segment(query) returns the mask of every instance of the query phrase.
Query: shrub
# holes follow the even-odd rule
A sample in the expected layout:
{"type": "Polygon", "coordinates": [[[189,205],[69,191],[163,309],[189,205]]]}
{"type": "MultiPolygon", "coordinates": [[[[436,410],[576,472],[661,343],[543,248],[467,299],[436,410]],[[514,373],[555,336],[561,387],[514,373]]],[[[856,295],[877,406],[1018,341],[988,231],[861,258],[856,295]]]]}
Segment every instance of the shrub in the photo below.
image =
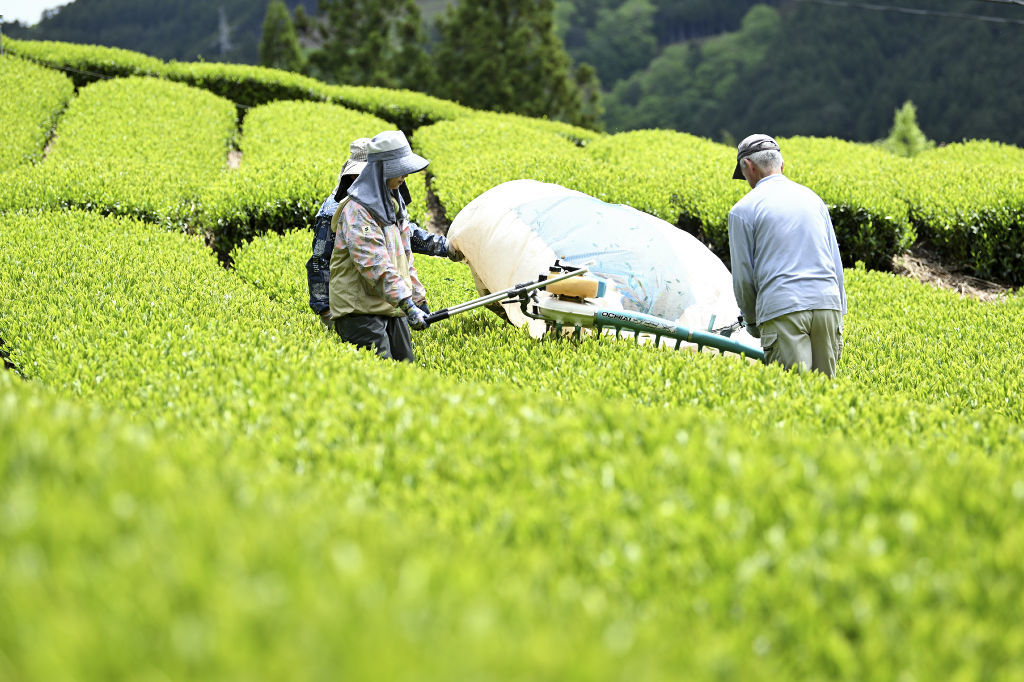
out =
{"type": "Polygon", "coordinates": [[[25,164],[38,162],[42,158],[43,150],[59,115],[73,95],[73,83],[64,75],[9,55],[0,55],[0,123],[4,142],[0,149],[0,172],[25,164]]]}
{"type": "Polygon", "coordinates": [[[1016,285],[1024,283],[1024,182],[1016,171],[1024,162],[1024,149],[986,141],[971,141],[959,144],[952,144],[922,153],[914,161],[914,172],[899,189],[910,207],[910,216],[922,238],[933,246],[949,261],[963,266],[966,271],[981,278],[996,279],[1016,285]]]}
{"type": "MultiPolygon", "coordinates": [[[[115,419],[92,424],[78,408],[34,404],[4,387],[0,410],[0,527],[7,560],[1,563],[0,637],[7,667],[20,679],[215,675],[321,677],[324,671],[451,680],[496,671],[507,677],[664,679],[684,668],[693,679],[790,677],[871,680],[941,677],[952,669],[973,680],[1012,677],[1024,652],[1019,616],[1020,485],[1024,448],[1019,423],[981,407],[958,414],[939,403],[887,402],[837,383],[718,358],[632,347],[612,340],[518,345],[516,336],[486,338],[493,380],[481,384],[460,373],[460,362],[474,367],[473,314],[416,336],[422,358],[433,363],[427,335],[448,331],[449,372],[386,362],[337,342],[308,313],[275,303],[221,267],[200,242],[129,221],[72,213],[1,218],[0,333],[26,377],[125,414],[137,425],[126,436],[115,419]],[[657,388],[671,409],[625,395],[657,388]],[[74,249],[55,249],[69,224],[80,237],[74,249]],[[58,252],[69,278],[52,277],[51,254],[58,252]]],[[[433,258],[442,277],[464,267],[433,258]]]]}
{"type": "Polygon", "coordinates": [[[215,251],[225,256],[238,243],[269,230],[281,232],[291,229],[310,226],[323,200],[336,187],[338,174],[349,155],[349,143],[357,137],[370,137],[390,127],[389,123],[371,115],[324,103],[285,101],[254,108],[249,111],[244,122],[241,140],[242,162],[237,170],[223,174],[202,193],[197,221],[198,227],[210,233],[215,251]]]}
{"type": "Polygon", "coordinates": [[[227,152],[235,137],[234,108],[229,102],[197,89],[158,79],[133,77],[94,83],[81,89],[58,124],[56,140],[46,161],[36,166],[7,173],[4,180],[6,188],[0,207],[7,209],[74,206],[115,214],[136,216],[179,227],[188,223],[198,197],[225,168],[227,152]]]}
{"type": "MultiPolygon", "coordinates": [[[[1012,676],[1024,650],[1018,614],[1020,495],[1024,447],[1019,424],[981,408],[958,415],[932,403],[884,402],[827,381],[710,357],[640,348],[611,341],[517,345],[490,345],[490,364],[507,378],[478,384],[457,372],[474,348],[448,338],[450,373],[381,361],[323,334],[311,314],[276,304],[223,268],[197,240],[133,222],[72,213],[1,218],[0,332],[26,377],[129,415],[140,426],[126,436],[115,421],[91,424],[75,409],[0,400],[0,529],[5,550],[0,626],[6,664],[18,678],[205,676],[228,670],[240,676],[320,677],[324,670],[451,680],[496,670],[509,677],[664,679],[685,668],[692,679],[808,677],[860,680],[940,677],[953,668],[976,680],[1012,676]],[[672,409],[615,394],[659,385],[672,409]],[[55,249],[67,224],[80,236],[75,249],[55,249]],[[57,250],[70,278],[52,278],[49,256],[57,250]]],[[[425,333],[468,331],[454,324],[425,333]]]]}

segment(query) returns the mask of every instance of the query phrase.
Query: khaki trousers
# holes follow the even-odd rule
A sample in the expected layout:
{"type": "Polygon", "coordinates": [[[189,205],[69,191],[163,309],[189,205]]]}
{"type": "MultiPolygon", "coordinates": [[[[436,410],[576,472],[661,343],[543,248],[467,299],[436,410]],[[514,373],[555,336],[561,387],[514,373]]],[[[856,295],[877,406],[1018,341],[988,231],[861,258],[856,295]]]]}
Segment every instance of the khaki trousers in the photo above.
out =
{"type": "Polygon", "coordinates": [[[841,356],[843,347],[843,316],[838,310],[818,309],[785,314],[767,321],[759,326],[766,362],[782,364],[786,369],[798,368],[804,370],[818,371],[834,378],[837,364],[841,356]]]}

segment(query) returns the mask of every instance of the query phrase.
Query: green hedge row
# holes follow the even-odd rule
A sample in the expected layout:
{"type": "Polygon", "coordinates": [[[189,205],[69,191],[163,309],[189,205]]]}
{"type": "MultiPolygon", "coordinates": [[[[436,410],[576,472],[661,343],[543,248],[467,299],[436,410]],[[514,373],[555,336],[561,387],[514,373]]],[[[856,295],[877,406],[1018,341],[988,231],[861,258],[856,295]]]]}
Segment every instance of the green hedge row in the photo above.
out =
{"type": "Polygon", "coordinates": [[[237,244],[261,233],[311,225],[322,201],[335,187],[339,173],[349,154],[349,144],[354,138],[372,136],[391,127],[390,123],[368,114],[325,103],[285,101],[252,108],[245,118],[240,142],[241,164],[238,169],[223,173],[202,191],[195,219],[195,227],[209,234],[215,250],[224,256],[237,244]]]}
{"type": "Polygon", "coordinates": [[[570,137],[554,130],[544,121],[498,114],[480,113],[454,121],[443,122],[419,129],[412,141],[418,152],[430,160],[431,189],[440,202],[449,220],[481,193],[505,181],[524,178],[556,183],[577,189],[596,178],[604,169],[598,164],[591,162],[570,137]]]}
{"type": "MultiPolygon", "coordinates": [[[[629,204],[703,237],[717,253],[728,258],[727,214],[731,207],[749,188],[741,181],[731,180],[736,153],[726,146],[680,132],[650,130],[597,137],[578,148],[546,127],[534,125],[528,120],[514,120],[494,115],[460,118],[417,131],[416,146],[434,160],[432,186],[451,220],[474,197],[502,182],[523,177],[561,184],[610,202],[629,204]]],[[[913,243],[914,236],[905,205],[894,194],[899,159],[868,146],[834,140],[796,139],[781,141],[791,176],[816,190],[829,205],[844,261],[849,267],[859,260],[876,269],[891,269],[892,258],[913,243]]]]}
{"type": "Polygon", "coordinates": [[[237,135],[233,104],[204,91],[161,79],[133,77],[94,83],[81,89],[60,120],[50,154],[43,163],[6,172],[0,179],[6,188],[0,200],[0,211],[46,207],[80,207],[107,213],[130,215],[174,226],[185,225],[196,208],[198,199],[225,169],[227,154],[237,135]]]}
{"type": "MultiPolygon", "coordinates": [[[[725,213],[745,188],[729,179],[730,148],[678,132],[641,131],[609,136],[550,121],[478,112],[419,93],[347,86],[330,86],[293,73],[242,65],[164,62],[136,53],[117,49],[47,42],[4,40],[12,53],[58,68],[70,68],[79,85],[101,77],[150,74],[208,89],[246,108],[281,99],[330,102],[365,111],[409,132],[418,131],[417,147],[433,161],[434,186],[449,220],[472,198],[502,181],[526,177],[566,185],[609,201],[631,204],[704,237],[719,254],[728,254],[725,213]],[[440,128],[430,133],[431,124],[440,121],[440,128]]],[[[933,150],[910,162],[868,146],[831,139],[794,138],[782,141],[791,177],[814,188],[830,206],[845,263],[865,262],[870,268],[889,269],[893,257],[922,236],[951,260],[979,276],[1024,283],[1024,237],[1020,227],[1024,204],[1024,187],[1012,170],[1019,165],[1024,149],[976,141],[933,150]]]]}
{"type": "MultiPolygon", "coordinates": [[[[491,325],[479,310],[416,335],[421,366],[394,365],[338,343],[299,305],[280,305],[218,264],[198,240],[131,221],[70,213],[0,216],[0,332],[17,367],[31,379],[156,425],[156,437],[102,439],[71,411],[1,411],[4,436],[2,458],[0,633],[6,669],[20,679],[274,675],[310,680],[342,672],[417,678],[666,679],[686,669],[688,678],[887,680],[901,678],[1014,679],[1024,659],[1024,631],[1017,606],[1022,598],[1024,442],[1019,421],[984,404],[974,408],[941,401],[884,401],[852,385],[716,357],[635,347],[614,340],[539,343],[491,325]],[[484,364],[469,341],[485,335],[491,380],[473,380],[484,364]],[[64,440],[50,448],[31,425],[43,423],[64,440]],[[58,251],[71,278],[53,277],[52,254],[58,251]],[[75,249],[60,249],[69,224],[79,236],[75,249]]],[[[451,276],[451,298],[465,297],[465,266],[425,258],[421,268],[432,292],[451,276]]]]}
{"type": "MultiPolygon", "coordinates": [[[[1024,295],[995,306],[888,274],[849,268],[846,273],[850,311],[845,322],[846,347],[836,382],[820,382],[814,377],[799,380],[799,391],[788,376],[748,366],[736,356],[690,358],[684,353],[632,347],[632,342],[587,342],[584,349],[574,349],[571,343],[537,342],[485,310],[460,315],[416,335],[421,364],[437,372],[498,385],[514,385],[568,398],[581,398],[593,393],[667,409],[700,404],[711,419],[742,423],[754,433],[775,428],[776,423],[813,432],[833,427],[850,437],[888,439],[897,415],[916,420],[937,405],[944,416],[991,412],[1013,422],[1024,422],[1024,404],[1016,398],[1024,389],[1024,342],[1017,330],[1024,328],[1024,295]],[[587,378],[582,384],[565,379],[578,376],[587,378]],[[493,349],[507,349],[497,361],[493,349]]],[[[308,292],[304,267],[310,248],[309,232],[297,231],[285,235],[266,235],[232,252],[236,275],[298,312],[307,311],[308,292]]],[[[468,267],[442,259],[416,256],[415,263],[434,310],[477,297],[468,267]]]]}
{"type": "MultiPolygon", "coordinates": [[[[869,145],[848,142],[832,138],[796,137],[778,140],[783,152],[787,176],[814,189],[828,206],[845,265],[853,266],[856,261],[863,261],[870,269],[891,270],[893,256],[900,254],[915,242],[916,234],[908,216],[907,205],[900,192],[900,182],[913,169],[906,160],[869,145]]],[[[746,188],[745,182],[734,181],[746,188]]]]}
{"type": "Polygon", "coordinates": [[[910,204],[910,216],[922,237],[949,261],[980,277],[1024,284],[1024,182],[1020,170],[1024,165],[1024,149],[987,141],[972,141],[938,148],[923,153],[912,161],[913,170],[900,188],[910,204]]]}
{"type": "Polygon", "coordinates": [[[210,91],[243,107],[252,107],[278,100],[301,100],[330,102],[368,112],[386,120],[403,130],[412,131],[419,126],[464,115],[472,111],[461,105],[417,92],[360,86],[334,86],[296,73],[256,66],[220,63],[164,61],[135,52],[116,48],[46,41],[23,41],[4,38],[4,48],[12,53],[54,68],[66,69],[79,88],[98,79],[140,75],[154,76],[182,82],[210,91]]]}
{"type": "MultiPolygon", "coordinates": [[[[320,204],[336,183],[337,175],[349,153],[349,142],[356,137],[370,137],[393,125],[374,116],[328,103],[285,101],[249,109],[239,142],[242,157],[239,169],[227,170],[227,154],[236,137],[233,106],[226,100],[194,87],[161,79],[130,77],[94,83],[83,88],[61,121],[51,154],[43,164],[11,170],[4,176],[6,189],[0,208],[10,210],[77,206],[106,213],[132,216],[202,234],[220,255],[226,255],[234,245],[263,232],[311,225],[320,204]]],[[[413,209],[414,218],[424,220],[425,190],[421,176],[413,209]]]]}
{"type": "Polygon", "coordinates": [[[9,55],[0,55],[0,124],[3,143],[0,147],[0,172],[25,164],[38,162],[42,157],[44,148],[59,115],[73,95],[74,89],[70,80],[61,74],[9,55]]]}

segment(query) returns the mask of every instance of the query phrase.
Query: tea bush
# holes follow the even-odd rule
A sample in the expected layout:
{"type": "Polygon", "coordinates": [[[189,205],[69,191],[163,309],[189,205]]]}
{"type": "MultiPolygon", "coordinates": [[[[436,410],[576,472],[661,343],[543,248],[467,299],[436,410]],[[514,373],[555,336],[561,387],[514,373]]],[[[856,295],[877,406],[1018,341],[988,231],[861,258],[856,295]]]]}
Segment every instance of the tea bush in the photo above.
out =
{"type": "Polygon", "coordinates": [[[588,154],[615,168],[614,191],[609,191],[610,201],[628,204],[676,224],[701,237],[719,254],[728,256],[727,215],[733,204],[740,199],[748,188],[744,184],[730,179],[735,161],[735,152],[724,145],[691,135],[664,130],[645,130],[627,132],[605,138],[587,148],[588,154]]]}
{"type": "Polygon", "coordinates": [[[0,172],[25,164],[38,162],[42,157],[44,148],[59,115],[73,95],[73,83],[62,74],[6,54],[0,56],[0,123],[3,127],[2,136],[4,141],[0,149],[0,172]]]}
{"type": "Polygon", "coordinates": [[[472,110],[452,102],[416,92],[360,86],[332,85],[288,71],[248,65],[200,62],[168,62],[132,51],[115,48],[48,41],[15,40],[4,38],[4,50],[52,68],[65,69],[78,87],[103,79],[137,75],[153,76],[178,81],[207,90],[234,102],[240,107],[253,107],[279,100],[298,100],[331,102],[377,115],[408,132],[419,126],[468,114],[472,110]]]}
{"type": "Polygon", "coordinates": [[[224,169],[228,150],[236,135],[233,105],[207,92],[159,79],[134,77],[98,82],[81,89],[61,119],[50,154],[44,163],[7,172],[3,177],[5,192],[0,201],[0,209],[71,206],[117,214],[130,215],[176,226],[185,225],[195,207],[197,199],[224,169]]]}
{"type": "Polygon", "coordinates": [[[604,165],[593,162],[582,154],[576,143],[577,139],[567,128],[528,118],[503,114],[480,113],[453,121],[447,121],[419,129],[413,142],[418,152],[430,160],[431,189],[442,205],[447,219],[451,220],[471,201],[485,191],[506,181],[525,178],[554,183],[587,192],[606,200],[607,194],[600,181],[613,175],[604,165]]]}
{"type": "Polygon", "coordinates": [[[367,114],[324,103],[284,101],[250,109],[244,121],[240,145],[242,160],[238,169],[222,174],[202,192],[196,225],[212,235],[212,244],[219,253],[226,254],[238,243],[268,230],[282,231],[301,226],[310,226],[322,201],[336,186],[339,172],[349,155],[349,144],[354,138],[371,136],[392,127],[388,122],[367,114]]]}
{"type": "Polygon", "coordinates": [[[832,138],[793,137],[779,141],[788,175],[793,179],[814,189],[828,206],[845,266],[851,267],[859,260],[872,269],[889,270],[894,256],[903,252],[915,242],[916,235],[908,216],[906,203],[901,200],[899,191],[904,178],[912,173],[913,163],[869,145],[848,142],[832,138]]]}
{"type": "MultiPolygon", "coordinates": [[[[0,536],[0,639],[6,672],[18,679],[210,676],[321,678],[341,671],[360,677],[587,679],[743,678],[916,679],[1013,679],[1022,672],[1024,633],[1016,606],[1024,595],[1020,554],[1024,546],[1024,443],[1019,422],[983,405],[961,411],[943,402],[884,401],[849,386],[723,358],[633,347],[613,340],[517,345],[518,335],[489,334],[489,360],[508,380],[477,381],[458,371],[478,350],[449,337],[446,371],[435,363],[430,335],[466,332],[481,316],[463,315],[415,336],[421,366],[397,365],[351,349],[322,331],[309,311],[278,303],[220,266],[198,240],[127,220],[70,213],[0,216],[0,332],[14,365],[30,380],[129,417],[138,428],[82,418],[83,411],[0,388],[0,536]],[[616,393],[650,395],[658,383],[669,407],[616,393]],[[81,236],[73,250],[57,248],[68,224],[81,236]]],[[[423,258],[435,295],[462,298],[465,266],[423,258]]]]}
{"type": "Polygon", "coordinates": [[[922,237],[945,258],[981,278],[996,279],[1018,285],[1024,283],[1024,185],[1019,170],[1024,162],[1024,149],[986,141],[971,141],[937,148],[923,153],[914,159],[914,171],[900,189],[910,207],[910,216],[922,237]]]}
{"type": "MultiPolygon", "coordinates": [[[[654,215],[701,237],[721,256],[728,257],[727,214],[734,203],[749,189],[745,183],[731,179],[736,153],[728,147],[684,133],[654,130],[636,131],[594,138],[578,149],[547,128],[493,115],[485,117],[467,117],[419,130],[416,144],[436,161],[431,185],[451,220],[468,202],[489,188],[511,179],[528,178],[560,184],[590,194],[610,203],[624,203],[654,215]]],[[[890,269],[892,258],[915,241],[905,205],[891,193],[897,188],[900,160],[869,146],[833,140],[796,138],[781,142],[786,161],[796,169],[790,176],[816,190],[829,206],[844,262],[851,267],[858,260],[875,269],[890,269]]]]}
{"type": "MultiPolygon", "coordinates": [[[[471,199],[502,181],[526,177],[561,184],[615,203],[628,203],[701,236],[720,255],[727,256],[726,213],[744,187],[728,178],[734,152],[728,147],[678,132],[638,131],[610,136],[551,121],[474,111],[421,93],[352,86],[332,86],[291,72],[234,64],[166,62],[126,50],[40,41],[3,39],[10,53],[56,68],[66,69],[79,87],[100,79],[144,74],[182,82],[213,91],[244,109],[283,99],[336,103],[375,115],[409,134],[418,133],[414,145],[432,160],[432,182],[449,222],[471,199]]],[[[873,147],[830,139],[794,138],[782,142],[791,177],[817,191],[829,205],[846,266],[859,261],[874,269],[889,270],[892,258],[921,236],[944,255],[977,276],[1024,283],[1024,241],[1020,227],[1024,191],[1013,171],[1024,152],[1016,147],[976,141],[931,150],[908,162],[873,147]]],[[[19,196],[34,191],[42,198],[28,205],[59,206],[59,193],[36,175],[3,178],[19,196]]],[[[262,218],[254,226],[238,226],[239,238],[263,230],[262,218]]],[[[286,229],[294,215],[283,216],[274,229],[286,229]]],[[[223,255],[236,241],[217,244],[223,255]]],[[[283,196],[272,201],[293,204],[293,197],[283,196]]],[[[186,221],[177,210],[169,221],[186,221]]],[[[27,205],[20,199],[3,207],[27,205]]],[[[133,212],[156,219],[151,212],[133,212]]]]}
{"type": "MultiPolygon", "coordinates": [[[[469,380],[526,387],[568,399],[595,393],[659,408],[699,405],[715,418],[747,424],[754,432],[778,426],[809,429],[835,428],[853,438],[877,431],[877,438],[892,437],[892,419],[927,420],[990,412],[1015,422],[1024,422],[1024,404],[1017,398],[1024,389],[1024,341],[1016,331],[1024,327],[1024,295],[994,306],[884,273],[846,270],[850,312],[845,321],[847,345],[836,382],[823,382],[813,375],[794,381],[789,375],[751,368],[735,356],[689,358],[686,352],[632,347],[632,341],[590,340],[577,349],[569,340],[538,342],[482,309],[437,324],[416,336],[422,365],[469,380]],[[508,361],[496,361],[493,350],[500,347],[508,361]],[[529,371],[516,371],[523,358],[529,358],[529,371]],[[587,377],[583,384],[565,379],[577,376],[587,377]]],[[[304,264],[309,255],[309,234],[301,232],[258,239],[233,253],[237,276],[297,311],[308,311],[304,264]]],[[[477,297],[468,267],[442,259],[418,256],[414,260],[433,309],[451,306],[477,297]]],[[[907,439],[920,437],[915,426],[907,439]]]]}
{"type": "Polygon", "coordinates": [[[164,62],[160,59],[125,49],[54,41],[18,40],[3,36],[3,45],[6,52],[51,68],[64,70],[78,89],[101,79],[135,76],[163,76],[164,62]]]}

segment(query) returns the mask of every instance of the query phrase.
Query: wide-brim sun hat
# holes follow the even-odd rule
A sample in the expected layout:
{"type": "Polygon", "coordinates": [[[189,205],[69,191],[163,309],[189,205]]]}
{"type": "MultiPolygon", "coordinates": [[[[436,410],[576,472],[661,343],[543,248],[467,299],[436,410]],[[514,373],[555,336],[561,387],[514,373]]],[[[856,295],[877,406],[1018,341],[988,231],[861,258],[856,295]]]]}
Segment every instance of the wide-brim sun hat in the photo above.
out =
{"type": "Polygon", "coordinates": [[[370,138],[359,138],[352,141],[350,145],[350,156],[346,161],[339,176],[354,175],[359,175],[367,164],[368,154],[368,147],[370,142],[370,138]]]}
{"type": "Polygon", "coordinates": [[[429,161],[413,152],[404,134],[400,131],[385,131],[375,136],[370,142],[367,149],[367,161],[372,162],[382,162],[383,175],[386,180],[422,171],[429,165],[429,161]]]}
{"type": "Polygon", "coordinates": [[[733,179],[744,179],[740,162],[744,159],[760,151],[773,150],[778,151],[781,149],[775,139],[765,134],[753,134],[743,139],[737,146],[737,161],[733,176],[733,179]]]}

